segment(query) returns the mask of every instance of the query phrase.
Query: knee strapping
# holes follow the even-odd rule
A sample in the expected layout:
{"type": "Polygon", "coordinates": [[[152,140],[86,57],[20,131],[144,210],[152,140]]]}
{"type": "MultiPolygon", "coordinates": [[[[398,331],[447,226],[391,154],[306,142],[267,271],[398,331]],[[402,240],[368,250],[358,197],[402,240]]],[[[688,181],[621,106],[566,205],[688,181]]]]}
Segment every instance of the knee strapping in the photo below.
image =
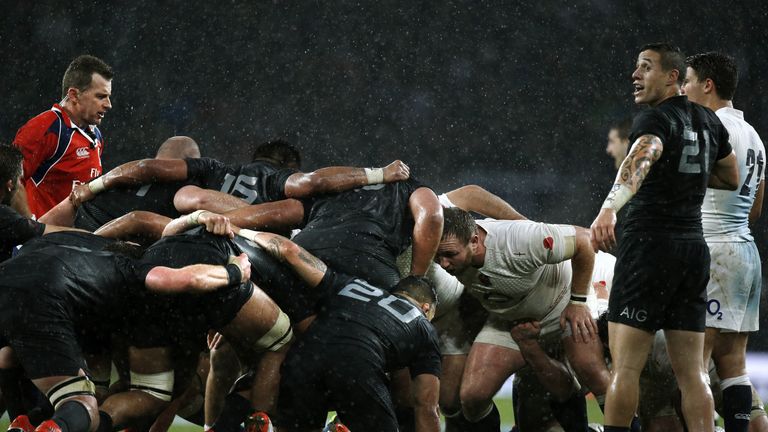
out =
{"type": "Polygon", "coordinates": [[[268,351],[276,351],[286,344],[292,339],[293,333],[289,318],[284,312],[280,311],[280,313],[271,329],[256,342],[256,346],[261,349],[268,351]]]}
{"type": "Polygon", "coordinates": [[[85,395],[95,397],[95,385],[85,376],[79,376],[65,380],[54,386],[45,394],[55,409],[58,409],[61,404],[68,398],[80,395],[85,395]]]}
{"type": "Polygon", "coordinates": [[[172,399],[174,383],[174,370],[167,371],[153,374],[141,374],[130,371],[130,386],[131,390],[140,391],[144,392],[154,397],[163,401],[168,402],[172,399]]]}

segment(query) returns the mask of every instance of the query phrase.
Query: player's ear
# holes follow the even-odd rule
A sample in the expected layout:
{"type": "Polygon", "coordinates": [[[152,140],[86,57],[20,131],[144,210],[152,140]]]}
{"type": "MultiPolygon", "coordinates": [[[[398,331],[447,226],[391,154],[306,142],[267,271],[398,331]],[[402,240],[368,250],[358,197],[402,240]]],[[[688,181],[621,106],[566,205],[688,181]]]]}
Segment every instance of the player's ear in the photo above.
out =
{"type": "Polygon", "coordinates": [[[705,79],[704,87],[703,91],[707,94],[711,93],[715,91],[715,84],[713,80],[709,78],[705,79]]]}
{"type": "Polygon", "coordinates": [[[429,321],[432,321],[435,315],[435,309],[433,305],[429,303],[422,303],[421,309],[429,321]]]}
{"type": "Polygon", "coordinates": [[[678,83],[678,79],[681,72],[677,69],[671,69],[668,73],[668,85],[674,85],[678,83]]]}

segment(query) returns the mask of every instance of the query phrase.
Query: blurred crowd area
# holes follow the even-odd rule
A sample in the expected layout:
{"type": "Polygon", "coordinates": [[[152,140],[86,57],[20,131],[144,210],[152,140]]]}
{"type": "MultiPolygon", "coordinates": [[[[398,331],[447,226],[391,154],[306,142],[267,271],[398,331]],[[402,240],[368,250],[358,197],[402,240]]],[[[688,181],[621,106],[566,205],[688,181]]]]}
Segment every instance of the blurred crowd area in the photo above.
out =
{"type": "MultiPolygon", "coordinates": [[[[137,1],[133,2],[101,2],[17,1],[0,16],[1,75],[6,99],[0,107],[0,141],[10,142],[19,126],[60,99],[61,76],[70,60],[82,52],[99,56],[114,67],[113,104],[101,127],[106,139],[104,158],[106,169],[128,160],[151,156],[161,141],[174,134],[190,135],[200,143],[203,154],[231,162],[249,159],[251,147],[269,138],[284,137],[302,149],[306,170],[330,164],[378,166],[397,158],[408,162],[416,176],[440,192],[474,182],[504,197],[529,218],[589,226],[612,181],[615,168],[604,150],[609,124],[638,112],[632,102],[630,74],[641,44],[670,40],[689,54],[718,49],[737,57],[741,81],[734,101],[765,140],[768,136],[768,83],[763,76],[768,67],[768,3],[763,1],[723,2],[678,1],[618,2],[603,0],[584,2],[527,1],[517,2],[456,1],[272,2],[137,1]]],[[[754,229],[761,254],[768,257],[768,215],[754,229]]],[[[768,337],[752,337],[752,347],[768,351],[768,337]]]]}

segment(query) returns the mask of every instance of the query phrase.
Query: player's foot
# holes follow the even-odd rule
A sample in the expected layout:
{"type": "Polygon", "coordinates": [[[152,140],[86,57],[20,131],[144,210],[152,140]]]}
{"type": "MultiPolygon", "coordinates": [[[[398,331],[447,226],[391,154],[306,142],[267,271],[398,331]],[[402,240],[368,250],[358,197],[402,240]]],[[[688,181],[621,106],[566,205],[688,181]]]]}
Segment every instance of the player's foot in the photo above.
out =
{"type": "Polygon", "coordinates": [[[18,415],[9,426],[7,430],[9,432],[32,432],[36,429],[31,423],[26,415],[18,415]]]}
{"type": "Polygon", "coordinates": [[[262,411],[258,411],[250,415],[246,423],[245,432],[274,432],[273,426],[269,417],[266,413],[262,411]]]}
{"type": "Polygon", "coordinates": [[[36,432],[62,432],[61,429],[58,424],[57,424],[52,420],[47,420],[43,422],[33,431],[36,432]]]}
{"type": "Polygon", "coordinates": [[[322,432],[351,432],[348,428],[340,422],[337,416],[335,416],[332,421],[328,423],[325,427],[322,432]]]}

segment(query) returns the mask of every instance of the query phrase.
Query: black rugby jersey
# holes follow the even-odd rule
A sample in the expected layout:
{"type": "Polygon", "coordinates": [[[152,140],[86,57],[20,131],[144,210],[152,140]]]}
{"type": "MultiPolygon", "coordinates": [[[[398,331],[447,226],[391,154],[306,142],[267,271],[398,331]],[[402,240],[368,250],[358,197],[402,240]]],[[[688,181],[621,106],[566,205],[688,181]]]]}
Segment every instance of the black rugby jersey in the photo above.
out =
{"type": "Polygon", "coordinates": [[[685,236],[689,235],[698,236],[702,234],[701,219],[701,208],[712,167],[716,161],[727,156],[732,149],[728,141],[728,133],[714,112],[707,108],[689,101],[686,96],[677,96],[665,100],[657,106],[642,112],[635,117],[629,139],[633,142],[643,135],[650,134],[659,137],[664,145],[660,159],[655,162],[636,195],[629,201],[624,226],[624,233],[647,232],[658,232],[685,236]]]}
{"type": "Polygon", "coordinates": [[[408,205],[410,197],[416,189],[426,186],[414,178],[403,181],[385,184],[371,185],[332,195],[326,195],[313,200],[305,201],[305,227],[292,240],[309,251],[317,249],[338,247],[370,253],[385,262],[394,262],[395,258],[411,244],[414,221],[408,205]]]}
{"type": "Polygon", "coordinates": [[[325,351],[344,358],[353,358],[379,365],[387,372],[409,367],[412,377],[423,373],[441,376],[441,363],[437,332],[420,309],[410,302],[352,277],[334,272],[329,268],[320,284],[315,288],[330,294],[322,301],[317,318],[301,340],[310,343],[320,343],[326,346],[325,351]]]}
{"type": "Polygon", "coordinates": [[[28,304],[45,304],[54,316],[67,319],[77,326],[120,327],[124,312],[131,309],[130,305],[136,304],[139,294],[144,291],[143,280],[137,279],[133,259],[105,249],[116,241],[84,232],[64,231],[50,234],[27,242],[17,256],[0,264],[0,305],[3,309],[3,321],[34,320],[35,316],[28,316],[28,304]]]}
{"type": "Polygon", "coordinates": [[[0,262],[7,260],[12,256],[12,251],[15,246],[22,244],[31,239],[37,237],[42,236],[45,229],[45,225],[21,215],[9,206],[0,204],[0,262]]]}
{"type": "Polygon", "coordinates": [[[256,161],[251,163],[239,165],[227,165],[217,160],[209,158],[200,158],[198,159],[187,159],[188,173],[188,179],[199,182],[202,187],[223,192],[242,199],[249,204],[257,204],[285,199],[285,184],[288,178],[299,171],[292,169],[281,169],[266,161],[256,161]]]}
{"type": "Polygon", "coordinates": [[[83,203],[77,210],[74,222],[74,226],[78,228],[93,231],[110,221],[135,210],[148,211],[171,218],[176,218],[180,216],[173,203],[174,196],[179,189],[186,185],[200,185],[192,181],[183,182],[153,183],[138,186],[111,189],[104,191],[97,195],[91,200],[83,203]]]}

